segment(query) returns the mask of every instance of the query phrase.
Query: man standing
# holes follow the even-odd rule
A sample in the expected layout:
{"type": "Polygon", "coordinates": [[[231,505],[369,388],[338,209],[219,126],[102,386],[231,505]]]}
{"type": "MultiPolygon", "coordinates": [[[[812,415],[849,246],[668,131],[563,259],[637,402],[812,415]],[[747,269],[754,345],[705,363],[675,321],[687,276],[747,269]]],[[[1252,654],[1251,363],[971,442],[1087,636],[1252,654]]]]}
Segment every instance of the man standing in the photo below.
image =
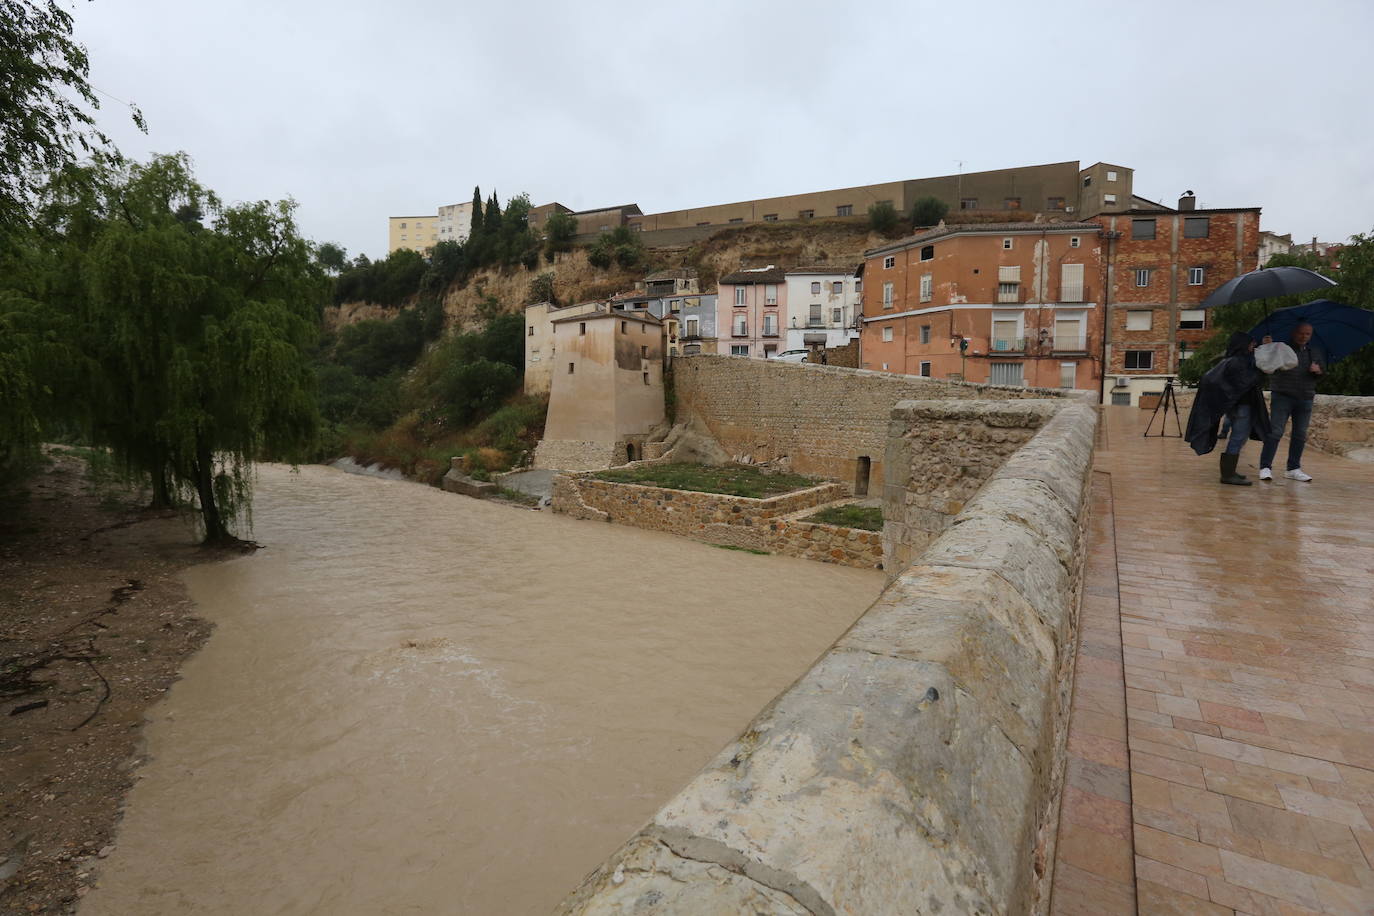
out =
{"type": "Polygon", "coordinates": [[[1311,342],[1313,330],[1310,324],[1302,323],[1293,328],[1290,345],[1298,356],[1297,366],[1290,370],[1278,370],[1272,374],[1271,432],[1264,442],[1260,460],[1260,480],[1272,480],[1271,466],[1287,423],[1291,417],[1292,425],[1285,478],[1306,482],[1314,479],[1301,469],[1301,460],[1312,412],[1318,378],[1323,374],[1326,366],[1326,355],[1319,346],[1311,342]]]}

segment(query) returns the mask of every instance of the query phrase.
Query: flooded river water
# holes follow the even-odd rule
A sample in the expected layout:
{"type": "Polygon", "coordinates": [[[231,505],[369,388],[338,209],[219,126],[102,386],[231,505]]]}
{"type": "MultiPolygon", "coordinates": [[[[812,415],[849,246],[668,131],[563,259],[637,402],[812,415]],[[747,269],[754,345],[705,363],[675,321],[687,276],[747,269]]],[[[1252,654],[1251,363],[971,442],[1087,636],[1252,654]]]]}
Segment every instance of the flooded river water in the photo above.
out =
{"type": "Polygon", "coordinates": [[[192,596],[218,629],[153,715],[147,730],[148,755],[99,883],[83,902],[81,916],[152,914],[545,914],[592,868],[642,823],[867,608],[883,586],[882,573],[724,550],[664,535],[479,502],[418,485],[350,475],[331,469],[266,466],[257,489],[254,536],[267,547],[250,557],[193,568],[187,575],[192,596]]]}

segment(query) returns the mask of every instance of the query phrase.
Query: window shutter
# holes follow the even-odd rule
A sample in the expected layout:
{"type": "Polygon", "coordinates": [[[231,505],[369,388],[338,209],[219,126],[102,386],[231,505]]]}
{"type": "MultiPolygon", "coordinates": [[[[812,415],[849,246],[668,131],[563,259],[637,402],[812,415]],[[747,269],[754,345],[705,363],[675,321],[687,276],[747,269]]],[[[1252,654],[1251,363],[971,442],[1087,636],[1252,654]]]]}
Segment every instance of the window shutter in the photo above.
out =
{"type": "Polygon", "coordinates": [[[1084,264],[1062,264],[1061,269],[1061,302],[1082,302],[1084,297],[1083,283],[1084,275],[1084,264]]]}
{"type": "Polygon", "coordinates": [[[1001,266],[999,269],[999,283],[1019,283],[1021,270],[1020,266],[1001,266]]]}

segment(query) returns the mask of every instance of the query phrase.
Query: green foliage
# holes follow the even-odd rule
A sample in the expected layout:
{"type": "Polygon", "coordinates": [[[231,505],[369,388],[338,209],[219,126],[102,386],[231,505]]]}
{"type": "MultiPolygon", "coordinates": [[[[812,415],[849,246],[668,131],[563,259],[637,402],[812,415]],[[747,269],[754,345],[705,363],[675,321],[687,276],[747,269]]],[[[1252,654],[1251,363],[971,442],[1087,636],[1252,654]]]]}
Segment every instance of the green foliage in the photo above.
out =
{"type": "Polygon", "coordinates": [[[107,448],[130,474],[151,479],[155,501],[170,501],[179,494],[197,494],[208,543],[229,539],[228,523],[249,508],[251,464],[265,455],[292,461],[310,451],[318,426],[314,379],[306,356],[315,339],[328,284],[311,245],[296,232],[293,203],[263,201],[228,207],[195,181],[185,155],[157,157],[145,166],[100,162],[84,169],[71,169],[50,187],[42,216],[46,269],[39,297],[46,308],[62,316],[76,360],[66,379],[65,416],[80,424],[90,445],[107,448]]]}
{"type": "Polygon", "coordinates": [[[419,356],[424,346],[423,318],[417,310],[407,309],[391,320],[369,319],[345,326],[340,332],[333,356],[341,364],[363,378],[374,379],[411,366],[419,356]]]}
{"type": "Polygon", "coordinates": [[[599,472],[594,476],[604,480],[691,491],[714,493],[754,498],[762,498],[809,488],[817,485],[818,481],[800,475],[779,473],[769,474],[753,466],[741,465],[710,466],[682,463],[639,465],[599,472]]]}
{"type": "MultiPolygon", "coordinates": [[[[73,17],[55,0],[0,0],[0,228],[17,228],[29,223],[34,203],[48,175],[75,163],[83,155],[109,156],[113,148],[108,138],[96,128],[93,116],[86,108],[99,109],[100,103],[88,82],[88,58],[84,48],[72,40],[73,17]]],[[[130,105],[132,118],[140,130],[144,128],[141,112],[130,105]]]]}
{"type": "Polygon", "coordinates": [[[546,251],[550,256],[555,253],[571,250],[573,246],[573,239],[578,230],[578,219],[570,213],[559,211],[551,213],[545,224],[545,237],[546,251]]]}
{"type": "Polygon", "coordinates": [[[470,236],[480,235],[483,229],[482,219],[483,213],[483,202],[480,190],[480,186],[475,186],[471,208],[470,227],[470,236]]]}
{"type": "Polygon", "coordinates": [[[914,227],[929,227],[937,225],[945,216],[949,209],[948,204],[938,198],[931,196],[925,196],[914,201],[911,216],[911,221],[914,227]]]}
{"type": "Polygon", "coordinates": [[[645,259],[645,251],[642,239],[627,226],[620,226],[609,232],[601,234],[588,249],[588,259],[592,265],[602,269],[608,268],[613,263],[625,268],[632,268],[641,264],[645,259]]]}
{"type": "MultiPolygon", "coordinates": [[[[1179,375],[1184,384],[1195,385],[1203,374],[1223,355],[1227,338],[1236,330],[1248,331],[1272,311],[1318,299],[1328,299],[1355,307],[1374,310],[1374,233],[1353,235],[1348,245],[1339,251],[1339,269],[1329,259],[1306,252],[1273,256],[1266,266],[1297,266],[1315,270],[1338,281],[1339,286],[1297,295],[1219,307],[1208,311],[1215,334],[1180,365],[1179,375]]],[[[1318,382],[1318,393],[1352,395],[1374,395],[1374,344],[1363,348],[1332,367],[1318,382]]]]}
{"type": "Polygon", "coordinates": [[[434,296],[442,296],[452,282],[463,274],[466,266],[466,254],[463,244],[453,240],[445,240],[435,243],[430,253],[429,265],[422,277],[420,287],[422,291],[434,296]]]}
{"type": "Polygon", "coordinates": [[[871,205],[868,209],[868,217],[871,230],[888,237],[898,230],[902,221],[894,205],[889,201],[883,201],[871,205]]]}
{"type": "Polygon", "coordinates": [[[403,306],[418,290],[429,265],[421,254],[409,249],[397,249],[382,261],[359,263],[339,275],[335,282],[334,303],[367,302],[390,306],[403,306]]]}
{"type": "Polygon", "coordinates": [[[872,531],[882,531],[884,523],[882,509],[878,507],[868,507],[855,504],[829,507],[807,517],[805,521],[872,531]]]}
{"type": "Polygon", "coordinates": [[[555,286],[555,274],[551,272],[545,272],[536,276],[530,283],[526,299],[532,303],[547,302],[557,305],[555,286]]]}
{"type": "Polygon", "coordinates": [[[349,267],[345,248],[331,242],[327,242],[318,246],[316,250],[316,258],[321,267],[333,274],[338,274],[349,267]]]}

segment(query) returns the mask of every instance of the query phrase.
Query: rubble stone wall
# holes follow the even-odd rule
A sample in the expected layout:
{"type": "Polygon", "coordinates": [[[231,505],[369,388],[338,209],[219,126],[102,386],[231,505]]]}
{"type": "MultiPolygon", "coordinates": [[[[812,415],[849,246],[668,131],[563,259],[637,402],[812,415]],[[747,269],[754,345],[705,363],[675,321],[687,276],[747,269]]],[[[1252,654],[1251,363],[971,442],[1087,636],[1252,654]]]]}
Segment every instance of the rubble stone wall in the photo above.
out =
{"type": "Polygon", "coordinates": [[[730,455],[754,461],[786,460],[794,472],[855,482],[861,456],[870,459],[870,491],[875,494],[884,477],[882,469],[892,406],[903,399],[974,399],[989,400],[1062,398],[1059,390],[984,385],[841,367],[711,355],[691,355],[674,362],[677,419],[699,417],[730,455]]]}
{"type": "MultiPolygon", "coordinates": [[[[996,470],[945,530],[806,674],[762,711],[737,738],[561,904],[561,914],[753,912],[808,914],[1046,913],[1062,773],[1096,411],[1069,402],[996,470]]],[[[897,420],[918,408],[903,404],[897,420]]]]}

